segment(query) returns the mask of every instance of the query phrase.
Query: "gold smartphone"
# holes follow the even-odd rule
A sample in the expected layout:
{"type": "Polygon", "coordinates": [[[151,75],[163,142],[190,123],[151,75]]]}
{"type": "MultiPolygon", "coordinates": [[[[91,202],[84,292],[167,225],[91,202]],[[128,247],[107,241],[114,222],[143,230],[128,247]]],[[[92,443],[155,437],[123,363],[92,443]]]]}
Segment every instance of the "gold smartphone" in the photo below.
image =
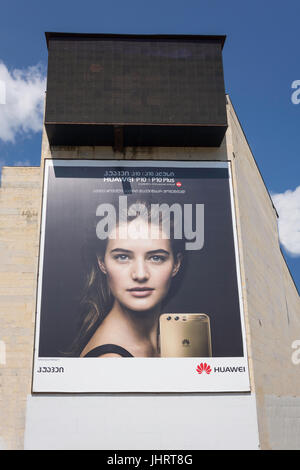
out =
{"type": "Polygon", "coordinates": [[[212,357],[212,347],[210,321],[209,316],[203,313],[167,313],[161,315],[160,318],[159,332],[160,338],[159,342],[160,346],[160,357],[212,357]]]}

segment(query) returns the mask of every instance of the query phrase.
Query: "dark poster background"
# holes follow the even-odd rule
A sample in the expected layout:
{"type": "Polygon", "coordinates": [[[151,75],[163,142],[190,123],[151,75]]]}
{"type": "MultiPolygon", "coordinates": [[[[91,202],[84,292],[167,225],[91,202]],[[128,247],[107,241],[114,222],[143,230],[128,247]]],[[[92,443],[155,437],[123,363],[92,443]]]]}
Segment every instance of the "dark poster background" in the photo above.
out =
{"type": "Polygon", "coordinates": [[[176,186],[156,185],[139,186],[135,183],[122,185],[122,182],[103,183],[103,175],[106,170],[129,172],[158,170],[175,173],[175,180],[182,183],[180,190],[186,190],[185,194],[140,194],[138,199],[146,199],[153,203],[204,204],[204,224],[205,230],[204,247],[198,251],[187,251],[185,268],[181,273],[164,311],[178,313],[205,313],[210,316],[212,337],[213,357],[240,357],[244,355],[243,349],[232,220],[228,170],[221,168],[198,168],[128,167],[100,167],[90,166],[78,167],[74,161],[74,166],[65,166],[49,167],[48,191],[47,198],[41,305],[39,357],[64,357],[76,335],[79,324],[79,304],[83,288],[86,270],[84,252],[91,236],[96,236],[96,209],[102,202],[115,202],[120,195],[128,194],[128,206],[132,197],[129,193],[133,189],[176,189],[176,186]],[[116,189],[122,189],[119,194],[108,192],[116,189]],[[105,188],[105,193],[95,192],[105,188]]]}

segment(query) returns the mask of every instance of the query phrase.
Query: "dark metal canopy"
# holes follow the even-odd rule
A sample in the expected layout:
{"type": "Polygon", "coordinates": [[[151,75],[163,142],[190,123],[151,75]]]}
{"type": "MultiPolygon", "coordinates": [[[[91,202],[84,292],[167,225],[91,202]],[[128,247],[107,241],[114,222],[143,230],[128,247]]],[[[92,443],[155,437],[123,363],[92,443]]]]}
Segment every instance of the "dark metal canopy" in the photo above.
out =
{"type": "Polygon", "coordinates": [[[113,145],[119,147],[128,146],[219,146],[227,128],[226,104],[222,58],[225,36],[191,35],[139,35],[95,34],[47,32],[46,37],[49,54],[45,125],[50,145],[113,145]]]}

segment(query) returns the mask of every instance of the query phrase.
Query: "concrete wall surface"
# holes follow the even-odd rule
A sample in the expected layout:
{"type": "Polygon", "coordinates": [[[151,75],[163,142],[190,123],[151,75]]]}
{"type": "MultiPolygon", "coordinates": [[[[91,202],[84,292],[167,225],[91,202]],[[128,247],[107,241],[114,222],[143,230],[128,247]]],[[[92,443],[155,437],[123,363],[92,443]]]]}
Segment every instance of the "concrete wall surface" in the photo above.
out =
{"type": "Polygon", "coordinates": [[[26,433],[25,438],[25,449],[99,449],[137,450],[142,449],[185,449],[189,450],[200,449],[242,449],[257,450],[259,446],[257,428],[255,397],[249,394],[220,394],[214,395],[202,394],[153,394],[141,395],[107,394],[102,396],[29,396],[28,400],[26,433]]]}
{"type": "Polygon", "coordinates": [[[41,199],[41,168],[25,167],[3,167],[2,172],[2,183],[0,189],[0,337],[2,353],[0,360],[0,448],[9,449],[22,449],[24,445],[24,436],[26,405],[27,396],[31,389],[31,381],[34,335],[35,308],[39,235],[38,231],[41,199]]]}
{"type": "Polygon", "coordinates": [[[257,401],[258,419],[261,447],[265,449],[278,449],[283,443],[290,448],[299,448],[300,424],[299,406],[300,394],[300,365],[296,365],[292,360],[293,349],[292,344],[296,339],[300,340],[300,298],[280,248],[278,230],[278,216],[255,161],[252,153],[232,105],[229,100],[228,113],[229,129],[227,133],[227,141],[228,155],[232,155],[238,230],[243,282],[243,292],[247,325],[247,341],[252,373],[252,381],[257,401]],[[293,430],[287,442],[288,423],[292,426],[293,430]]]}

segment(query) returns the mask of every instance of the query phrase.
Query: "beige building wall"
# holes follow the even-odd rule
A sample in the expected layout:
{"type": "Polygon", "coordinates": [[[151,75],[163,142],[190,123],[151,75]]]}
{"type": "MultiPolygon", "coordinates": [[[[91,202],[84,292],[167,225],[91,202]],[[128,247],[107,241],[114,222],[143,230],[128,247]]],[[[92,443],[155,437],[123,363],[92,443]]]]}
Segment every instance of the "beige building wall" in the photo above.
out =
{"type": "Polygon", "coordinates": [[[0,449],[23,449],[26,401],[31,389],[31,381],[34,333],[35,301],[37,274],[38,248],[39,243],[38,228],[40,212],[41,194],[41,173],[40,168],[26,167],[3,167],[0,194],[0,339],[2,348],[2,360],[0,359],[0,449]]]}
{"type": "Polygon", "coordinates": [[[243,292],[246,312],[247,338],[252,374],[252,383],[257,402],[258,420],[261,446],[265,449],[300,448],[300,367],[292,362],[292,342],[300,337],[300,298],[297,290],[280,249],[277,223],[278,217],[233,108],[229,103],[228,110],[229,129],[227,133],[228,153],[231,157],[235,183],[235,196],[243,281],[243,292]]]}
{"type": "Polygon", "coordinates": [[[300,302],[298,294],[279,247],[276,212],[229,99],[227,101],[229,128],[221,148],[126,148],[123,153],[114,152],[111,147],[59,147],[50,149],[45,132],[43,136],[41,168],[3,168],[0,196],[0,338],[6,349],[6,363],[0,363],[0,447],[8,449],[22,449],[24,445],[24,432],[26,416],[26,401],[31,389],[39,234],[43,162],[45,158],[189,160],[231,160],[232,166],[241,267],[242,285],[248,350],[252,389],[256,396],[261,447],[265,449],[288,448],[300,448],[300,423],[296,411],[300,417],[300,367],[293,364],[291,358],[293,351],[290,344],[296,339],[300,339],[300,302]]]}

